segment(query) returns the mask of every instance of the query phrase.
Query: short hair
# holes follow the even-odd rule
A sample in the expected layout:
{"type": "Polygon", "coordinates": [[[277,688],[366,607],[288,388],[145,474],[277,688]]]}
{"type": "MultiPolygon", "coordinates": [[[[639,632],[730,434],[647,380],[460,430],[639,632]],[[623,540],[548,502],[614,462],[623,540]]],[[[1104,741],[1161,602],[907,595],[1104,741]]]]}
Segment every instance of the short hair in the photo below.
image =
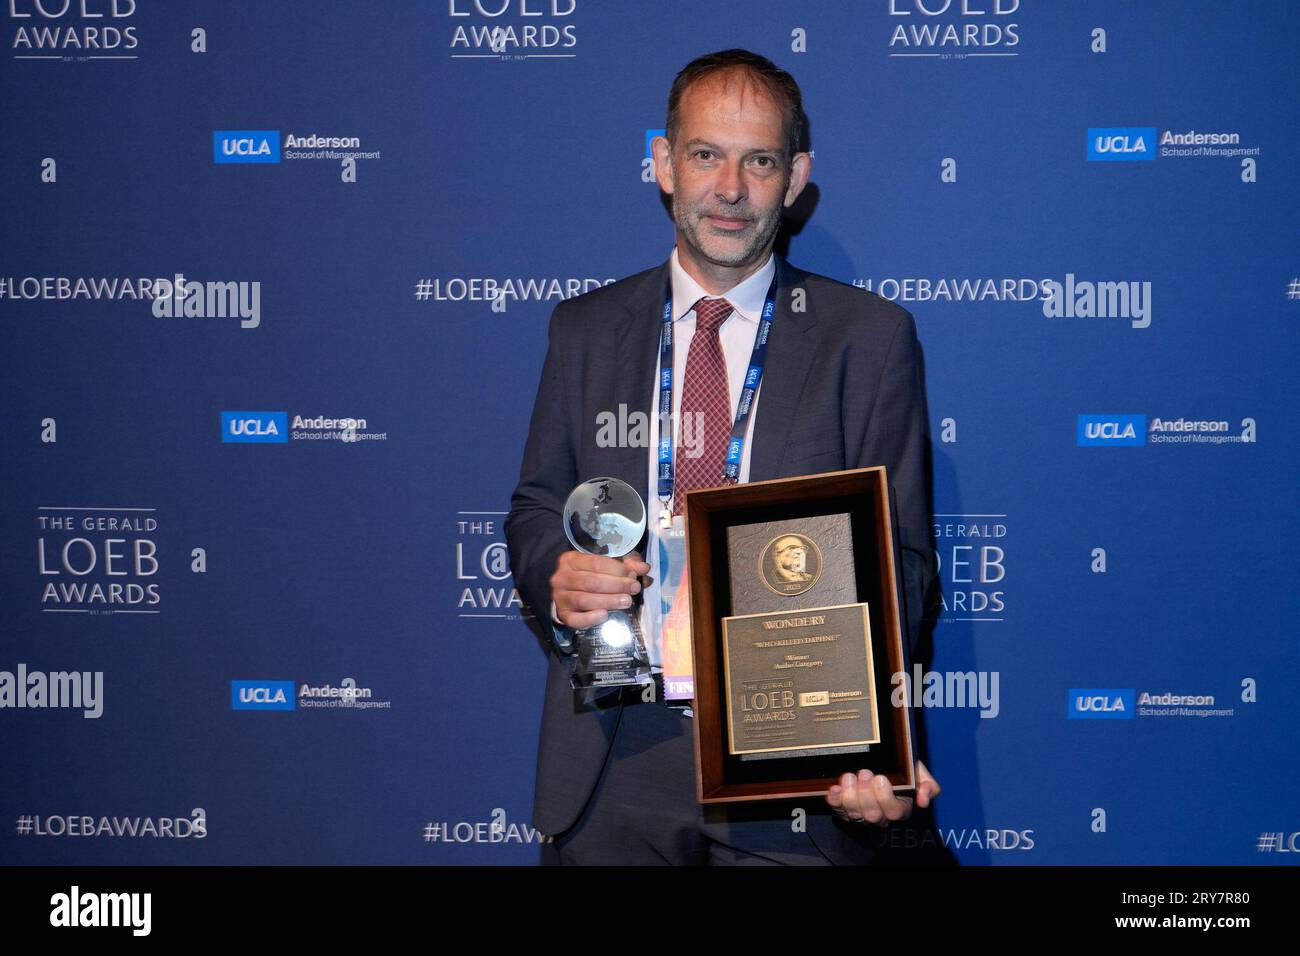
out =
{"type": "Polygon", "coordinates": [[[784,110],[784,130],[786,135],[789,158],[799,151],[805,122],[800,88],[792,76],[765,57],[744,49],[730,49],[700,56],[688,63],[675,77],[668,98],[665,136],[671,142],[676,131],[680,99],[688,86],[702,77],[725,69],[739,67],[745,69],[753,79],[757,80],[784,110]]]}

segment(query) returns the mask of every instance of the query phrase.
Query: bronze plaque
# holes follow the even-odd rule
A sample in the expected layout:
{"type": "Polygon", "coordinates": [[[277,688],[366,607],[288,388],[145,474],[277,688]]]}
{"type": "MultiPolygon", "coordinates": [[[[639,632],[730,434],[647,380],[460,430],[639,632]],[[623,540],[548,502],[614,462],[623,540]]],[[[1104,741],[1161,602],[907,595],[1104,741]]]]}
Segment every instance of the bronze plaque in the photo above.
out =
{"type": "Polygon", "coordinates": [[[874,678],[867,604],[860,603],[785,612],[748,614],[723,618],[723,662],[728,710],[729,753],[751,759],[810,756],[862,752],[880,740],[873,692],[874,678]]]}
{"type": "Polygon", "coordinates": [[[890,675],[910,673],[901,601],[900,563],[886,469],[874,467],[692,490],[685,495],[694,681],[694,729],[698,799],[705,804],[824,795],[843,773],[869,769],[904,793],[915,789],[912,714],[907,698],[895,707],[890,675]]]}

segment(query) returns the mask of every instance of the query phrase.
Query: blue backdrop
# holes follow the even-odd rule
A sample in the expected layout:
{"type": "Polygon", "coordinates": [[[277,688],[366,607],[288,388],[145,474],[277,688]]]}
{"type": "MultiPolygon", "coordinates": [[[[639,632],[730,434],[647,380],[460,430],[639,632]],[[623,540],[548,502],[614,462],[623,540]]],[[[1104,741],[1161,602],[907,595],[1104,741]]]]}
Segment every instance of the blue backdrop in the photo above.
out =
{"type": "Polygon", "coordinates": [[[0,863],[529,863],[539,855],[529,819],[545,660],[511,588],[502,533],[555,302],[663,261],[673,237],[646,155],[675,71],[700,52],[740,45],[769,55],[800,81],[812,127],[813,181],[788,230],[793,263],[888,296],[914,313],[923,347],[935,466],[935,522],[945,607],[933,636],[933,680],[986,692],[922,711],[930,766],[943,785],[931,831],[901,830],[882,839],[941,841],[964,863],[1285,863],[1299,851],[1296,592],[1287,570],[1296,538],[1297,184],[1300,9],[1291,3],[860,0],[629,3],[598,0],[439,0],[377,3],[13,0],[3,12],[3,260],[3,498],[0,504],[0,863]]]}

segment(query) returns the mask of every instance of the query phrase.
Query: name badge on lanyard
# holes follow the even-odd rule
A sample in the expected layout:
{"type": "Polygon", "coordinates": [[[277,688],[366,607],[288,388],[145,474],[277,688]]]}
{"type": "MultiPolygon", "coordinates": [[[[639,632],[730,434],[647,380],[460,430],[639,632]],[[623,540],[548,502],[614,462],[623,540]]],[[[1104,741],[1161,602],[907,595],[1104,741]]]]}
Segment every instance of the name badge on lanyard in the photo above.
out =
{"type": "MultiPolygon", "coordinates": [[[[666,700],[689,700],[694,697],[693,664],[690,631],[690,608],[684,516],[672,514],[675,481],[672,406],[674,380],[673,313],[670,293],[663,308],[660,345],[658,476],[659,533],[656,540],[660,601],[653,611],[666,700]]],[[[767,347],[774,317],[777,280],[774,274],[765,299],[734,420],[728,440],[721,481],[726,484],[738,482],[748,422],[764,370],[767,347]]]]}

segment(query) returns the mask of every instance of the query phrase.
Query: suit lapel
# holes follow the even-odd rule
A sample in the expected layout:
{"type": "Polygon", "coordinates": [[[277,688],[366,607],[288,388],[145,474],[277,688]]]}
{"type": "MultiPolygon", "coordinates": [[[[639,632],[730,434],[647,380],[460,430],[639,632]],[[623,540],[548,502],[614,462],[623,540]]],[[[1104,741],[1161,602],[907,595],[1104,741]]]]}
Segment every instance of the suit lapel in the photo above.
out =
{"type": "Polygon", "coordinates": [[[806,274],[777,256],[778,289],[775,316],[770,335],[767,360],[761,384],[754,418],[749,479],[755,481],[781,477],[780,469],[791,428],[799,413],[800,401],[816,350],[810,330],[815,324],[803,285],[806,274]]]}
{"type": "MultiPolygon", "coordinates": [[[[637,411],[647,414],[654,414],[654,374],[658,356],[661,314],[668,288],[669,264],[667,260],[658,268],[647,272],[630,291],[625,303],[626,312],[616,327],[617,343],[616,360],[611,371],[613,378],[613,402],[608,408],[617,414],[619,404],[625,404],[628,414],[637,411]]],[[[647,482],[649,448],[628,446],[616,449],[617,475],[637,489],[643,501],[649,501],[647,482]]]]}

